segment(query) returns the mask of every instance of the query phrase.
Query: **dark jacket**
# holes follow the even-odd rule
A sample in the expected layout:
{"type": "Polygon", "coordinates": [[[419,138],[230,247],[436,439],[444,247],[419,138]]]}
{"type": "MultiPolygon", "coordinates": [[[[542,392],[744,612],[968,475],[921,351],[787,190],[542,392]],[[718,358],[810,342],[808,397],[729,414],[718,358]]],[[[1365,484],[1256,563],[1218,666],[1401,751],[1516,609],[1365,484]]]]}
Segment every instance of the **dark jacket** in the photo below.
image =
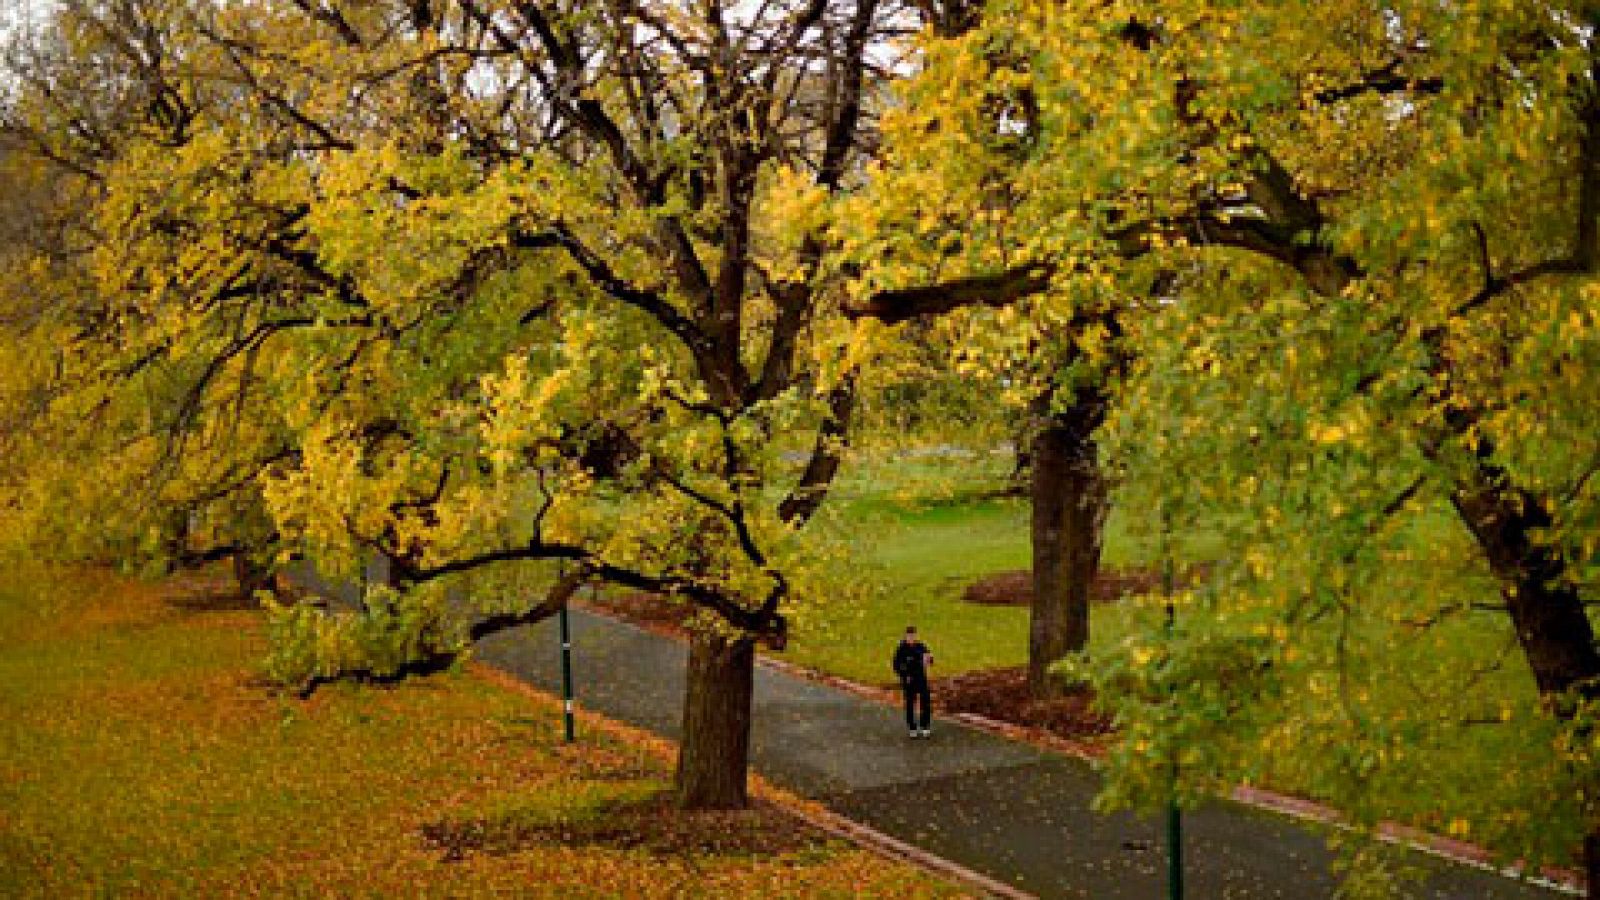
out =
{"type": "Polygon", "coordinates": [[[926,683],[927,677],[926,656],[931,655],[926,645],[920,642],[912,643],[903,639],[897,646],[893,660],[893,669],[902,680],[914,683],[926,683]]]}

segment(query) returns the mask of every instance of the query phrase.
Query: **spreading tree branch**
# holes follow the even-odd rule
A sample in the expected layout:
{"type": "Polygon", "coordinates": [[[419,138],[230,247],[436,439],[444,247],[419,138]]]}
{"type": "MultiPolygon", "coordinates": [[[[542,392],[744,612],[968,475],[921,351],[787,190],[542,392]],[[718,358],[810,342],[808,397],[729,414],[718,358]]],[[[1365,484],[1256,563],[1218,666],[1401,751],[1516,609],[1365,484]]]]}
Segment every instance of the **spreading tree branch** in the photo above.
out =
{"type": "Polygon", "coordinates": [[[962,307],[978,305],[996,307],[1005,306],[1048,289],[1055,270],[1053,265],[1045,263],[1028,263],[997,274],[973,276],[933,285],[887,290],[874,293],[863,305],[846,308],[844,313],[851,318],[876,318],[888,324],[895,324],[919,317],[940,315],[962,307]]]}
{"type": "Polygon", "coordinates": [[[805,524],[817,511],[825,499],[840,466],[856,400],[856,380],[853,374],[845,377],[828,395],[828,409],[818,431],[808,462],[797,483],[780,504],[777,513],[783,522],[795,527],[805,524]]]}

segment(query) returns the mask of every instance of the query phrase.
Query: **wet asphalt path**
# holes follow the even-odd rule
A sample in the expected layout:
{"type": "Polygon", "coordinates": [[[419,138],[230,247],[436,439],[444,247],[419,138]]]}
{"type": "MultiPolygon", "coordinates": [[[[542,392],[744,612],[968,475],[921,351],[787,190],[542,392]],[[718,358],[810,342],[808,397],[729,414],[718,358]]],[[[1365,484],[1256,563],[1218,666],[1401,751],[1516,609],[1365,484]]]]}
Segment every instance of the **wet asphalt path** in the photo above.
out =
{"type": "MultiPolygon", "coordinates": [[[[966,727],[936,721],[931,740],[908,740],[898,710],[764,667],[757,667],[752,763],[763,776],[865,824],[1041,897],[1164,898],[1166,859],[1161,821],[1124,814],[1102,815],[1089,810],[1098,779],[1086,763],[966,727]]],[[[1311,826],[1227,801],[1185,814],[1186,885],[1189,898],[1318,898],[1331,896],[1335,884],[1324,839],[1311,826]]],[[[686,647],[681,643],[599,615],[574,610],[572,617],[576,693],[581,706],[674,739],[679,735],[686,647]]],[[[555,621],[498,634],[480,645],[478,657],[548,691],[560,692],[559,645],[555,621]]],[[[1415,861],[1430,873],[1415,895],[1430,898],[1553,898],[1564,894],[1417,854],[1415,861]]]]}

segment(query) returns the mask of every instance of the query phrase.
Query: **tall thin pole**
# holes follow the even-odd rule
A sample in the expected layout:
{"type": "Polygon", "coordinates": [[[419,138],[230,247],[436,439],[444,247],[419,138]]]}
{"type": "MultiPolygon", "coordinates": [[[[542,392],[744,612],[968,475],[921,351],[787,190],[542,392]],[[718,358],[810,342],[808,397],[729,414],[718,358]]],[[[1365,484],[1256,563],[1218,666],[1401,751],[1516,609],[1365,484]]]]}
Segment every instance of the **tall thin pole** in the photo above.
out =
{"type": "Polygon", "coordinates": [[[562,684],[564,708],[564,726],[565,742],[571,743],[575,741],[574,695],[572,680],[570,626],[567,603],[563,603],[559,610],[562,669],[562,684]]]}
{"type": "MultiPolygon", "coordinates": [[[[1177,748],[1171,750],[1166,831],[1166,839],[1168,851],[1168,897],[1172,900],[1183,900],[1182,818],[1177,795],[1179,775],[1177,748]]],[[[1175,584],[1174,563],[1171,542],[1171,521],[1169,511],[1162,505],[1163,588],[1165,603],[1165,634],[1170,645],[1175,628],[1176,611],[1174,598],[1175,584]]]]}
{"type": "MultiPolygon", "coordinates": [[[[564,734],[566,743],[574,743],[575,737],[574,697],[571,662],[571,643],[568,604],[564,599],[558,610],[563,702],[564,734]]],[[[557,568],[558,584],[565,580],[565,562],[558,559],[557,568]]]]}

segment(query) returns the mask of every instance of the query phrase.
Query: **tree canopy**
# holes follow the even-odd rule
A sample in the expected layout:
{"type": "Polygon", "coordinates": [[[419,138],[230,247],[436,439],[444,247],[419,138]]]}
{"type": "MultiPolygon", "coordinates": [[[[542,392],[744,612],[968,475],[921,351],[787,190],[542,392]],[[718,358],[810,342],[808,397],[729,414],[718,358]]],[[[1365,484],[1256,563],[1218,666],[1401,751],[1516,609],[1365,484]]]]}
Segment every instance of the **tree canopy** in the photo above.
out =
{"type": "MultiPolygon", "coordinates": [[[[223,546],[311,559],[335,575],[353,576],[367,555],[382,554],[395,575],[362,616],[283,608],[281,675],[307,683],[356,669],[382,676],[453,655],[466,635],[445,601],[451,579],[520,562],[565,563],[572,572],[703,610],[705,652],[738,684],[691,687],[688,715],[714,719],[714,761],[697,768],[698,737],[685,739],[686,771],[737,770],[737,778],[685,791],[691,802],[742,803],[751,641],[782,641],[795,605],[818,597],[828,554],[799,530],[818,508],[837,469],[855,394],[815,208],[859,171],[882,71],[895,65],[884,39],[914,13],[892,2],[788,3],[725,12],[719,5],[440,3],[238,5],[134,1],[68,3],[30,72],[45,81],[17,88],[10,128],[92,187],[80,264],[85,314],[59,317],[70,363],[49,416],[92,429],[93,486],[136,506],[161,545],[192,545],[199,529],[224,531],[223,546]],[[125,111],[104,142],[77,122],[76,106],[125,111]],[[88,60],[104,59],[115,98],[80,82],[88,60]]],[[[548,613],[571,589],[534,604],[526,573],[477,579],[473,598],[507,625],[548,613]]],[[[55,483],[82,481],[78,456],[55,483]]],[[[70,504],[39,519],[82,514],[70,504]]]]}
{"type": "MultiPolygon", "coordinates": [[[[1110,798],[1124,802],[1163,797],[1174,759],[1194,785],[1234,782],[1272,752],[1361,816],[1448,749],[1462,729],[1505,728],[1510,763],[1496,788],[1517,796],[1519,813],[1450,824],[1517,856],[1560,859],[1584,839],[1592,877],[1597,854],[1592,715],[1600,668],[1590,617],[1596,567],[1596,215],[1600,210],[1600,102],[1592,9],[1551,3],[1131,4],[993,3],[976,31],[927,43],[927,63],[886,128],[886,149],[845,241],[878,287],[863,309],[887,319],[992,305],[1020,342],[1092,310],[1115,314],[1131,369],[1118,381],[1107,434],[1124,501],[1161,519],[1215,530],[1221,546],[1200,587],[1183,598],[1177,637],[1151,636],[1099,667],[1099,685],[1126,730],[1110,798]],[[1527,709],[1478,709],[1472,686],[1505,664],[1494,647],[1470,671],[1438,671],[1436,648],[1485,615],[1498,615],[1527,687],[1527,709]],[[1417,684],[1409,703],[1373,687],[1402,677],[1417,684]]],[[[1086,353],[1105,346],[1111,331],[1092,325],[1074,330],[1086,353]]]]}
{"type": "Polygon", "coordinates": [[[1414,790],[1465,729],[1503,734],[1504,771],[1462,773],[1514,800],[1439,825],[1527,860],[1562,859],[1583,842],[1591,886],[1600,882],[1595,716],[1600,666],[1591,613],[1600,567],[1600,302],[1600,21],[1589,4],[1517,0],[1293,3],[790,0],[760,4],[399,0],[372,3],[74,0],[11,49],[0,159],[10,223],[29,223],[4,248],[3,515],[38,547],[133,560],[235,555],[257,571],[302,556],[349,576],[373,553],[393,562],[362,616],[280,607],[280,673],[303,684],[354,670],[381,677],[453,657],[477,632],[546,614],[592,577],[699,610],[679,788],[700,806],[742,803],[753,641],[783,642],[790,622],[835,588],[836,552],[810,522],[839,470],[858,400],[892,332],[839,313],[891,323],[950,312],[963,366],[1008,371],[1019,397],[1081,407],[1079,446],[1102,447],[1118,502],[1160,527],[1206,528],[1218,548],[1193,571],[1172,635],[1148,634],[1085,667],[1122,728],[1107,799],[1128,803],[1199,791],[1288,769],[1370,825],[1384,793],[1414,790]],[[1513,679],[1525,703],[1486,710],[1473,688],[1487,678],[1513,679]],[[1503,637],[1465,670],[1437,648],[1486,634],[1503,637]],[[450,587],[471,574],[478,619],[456,617],[450,587]]]}

